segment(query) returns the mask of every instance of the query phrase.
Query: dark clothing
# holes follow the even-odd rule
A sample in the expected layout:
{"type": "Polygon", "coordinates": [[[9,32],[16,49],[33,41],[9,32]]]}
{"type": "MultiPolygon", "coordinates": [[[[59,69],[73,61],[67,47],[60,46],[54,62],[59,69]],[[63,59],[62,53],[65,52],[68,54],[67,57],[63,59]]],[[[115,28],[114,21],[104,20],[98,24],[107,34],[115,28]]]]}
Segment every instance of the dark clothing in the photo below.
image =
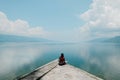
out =
{"type": "Polygon", "coordinates": [[[59,58],[59,65],[63,65],[66,64],[65,61],[64,55],[63,57],[62,54],[59,58]]]}

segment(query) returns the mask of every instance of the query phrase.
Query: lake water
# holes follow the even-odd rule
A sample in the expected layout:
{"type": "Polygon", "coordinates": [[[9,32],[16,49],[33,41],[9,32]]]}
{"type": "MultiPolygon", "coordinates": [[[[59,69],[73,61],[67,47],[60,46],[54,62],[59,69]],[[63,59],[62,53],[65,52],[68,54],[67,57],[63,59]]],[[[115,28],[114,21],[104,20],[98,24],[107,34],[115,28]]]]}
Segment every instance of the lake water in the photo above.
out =
{"type": "Polygon", "coordinates": [[[69,64],[71,64],[88,72],[93,74],[106,80],[120,80],[120,44],[108,43],[103,43],[95,44],[97,43],[92,44],[88,43],[85,44],[81,43],[77,44],[59,43],[39,43],[35,42],[37,43],[0,43],[0,80],[12,80],[18,76],[22,75],[26,73],[30,72],[38,67],[51,61],[59,57],[60,55],[60,53],[64,53],[65,57],[69,64]]]}

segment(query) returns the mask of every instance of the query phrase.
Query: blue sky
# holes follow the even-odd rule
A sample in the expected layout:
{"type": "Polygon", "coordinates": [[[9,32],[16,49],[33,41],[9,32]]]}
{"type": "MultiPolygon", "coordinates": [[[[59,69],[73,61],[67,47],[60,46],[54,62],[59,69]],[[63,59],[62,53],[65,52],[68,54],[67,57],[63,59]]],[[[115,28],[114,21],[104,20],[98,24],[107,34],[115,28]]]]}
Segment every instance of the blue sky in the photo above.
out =
{"type": "Polygon", "coordinates": [[[14,1],[8,0],[4,0],[0,1],[0,10],[6,14],[7,15],[9,19],[14,20],[19,19],[17,18],[28,21],[30,25],[35,26],[43,26],[47,29],[50,30],[67,29],[71,29],[76,26],[76,27],[81,25],[82,23],[77,16],[78,15],[83,12],[87,10],[91,2],[91,0],[75,0],[77,1],[73,0],[12,0],[14,1]]]}
{"type": "MultiPolygon", "coordinates": [[[[105,13],[104,9],[107,11],[110,8],[105,9],[105,8],[100,8],[100,5],[105,6],[103,7],[109,6],[114,9],[118,8],[118,6],[113,6],[119,3],[119,0],[117,0],[117,2],[112,3],[113,0],[105,0],[107,1],[101,0],[57,0],[0,0],[0,8],[1,16],[4,16],[5,19],[0,18],[3,22],[1,22],[1,29],[0,28],[2,35],[3,33],[10,34],[15,34],[29,36],[34,36],[41,37],[54,40],[70,41],[74,41],[87,40],[91,38],[104,37],[106,37],[104,36],[103,36],[105,32],[103,32],[104,29],[109,30],[105,27],[107,24],[104,23],[106,25],[100,25],[100,23],[102,23],[106,21],[106,23],[108,22],[108,24],[117,26],[116,19],[114,20],[115,22],[114,23],[110,23],[112,22],[107,19],[112,17],[110,16],[114,16],[117,12],[113,11],[113,14],[105,18],[105,21],[98,16],[101,16],[103,14],[104,16],[108,14],[109,13],[105,13]],[[3,29],[3,25],[4,26],[2,23],[4,22],[5,23],[6,21],[6,24],[11,24],[10,27],[11,25],[10,29],[7,27],[3,29]],[[99,26],[103,26],[103,27],[99,29],[99,26]],[[94,28],[90,26],[92,26],[97,26],[94,28]],[[4,29],[9,29],[8,31],[4,29]],[[107,3],[109,4],[104,4],[107,3]],[[19,32],[17,31],[20,30],[19,32]]],[[[117,33],[113,33],[111,34],[115,34],[112,36],[119,35],[120,29],[119,27],[117,27],[117,33]]],[[[116,32],[116,30],[112,29],[112,31],[111,30],[107,31],[107,32],[113,31],[116,32]]],[[[106,33],[108,34],[106,36],[107,36],[110,37],[111,33],[106,33]]]]}

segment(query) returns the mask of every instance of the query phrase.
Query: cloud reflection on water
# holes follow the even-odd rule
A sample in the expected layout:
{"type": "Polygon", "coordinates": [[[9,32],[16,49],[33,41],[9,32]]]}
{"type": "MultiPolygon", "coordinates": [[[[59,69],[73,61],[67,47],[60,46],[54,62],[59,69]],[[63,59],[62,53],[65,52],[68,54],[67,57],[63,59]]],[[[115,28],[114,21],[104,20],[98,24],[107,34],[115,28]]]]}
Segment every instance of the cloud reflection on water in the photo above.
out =
{"type": "Polygon", "coordinates": [[[118,44],[116,48],[116,44],[88,44],[86,45],[82,45],[82,48],[80,45],[79,47],[77,55],[79,55],[79,59],[80,57],[84,62],[84,64],[80,65],[80,67],[88,71],[88,72],[92,72],[96,75],[101,76],[101,72],[103,77],[103,78],[107,80],[119,80],[120,76],[119,78],[120,70],[120,53],[119,55],[120,51],[120,45],[118,44]]]}
{"type": "Polygon", "coordinates": [[[15,46],[11,45],[13,46],[6,48],[8,47],[4,48],[1,48],[0,51],[0,64],[2,64],[4,65],[1,65],[0,70],[0,74],[5,74],[10,72],[10,71],[18,69],[24,65],[32,63],[35,59],[36,58],[39,56],[41,56],[44,50],[43,48],[37,47],[23,46],[19,47],[21,46],[18,47],[18,46],[19,45],[15,46]]]}
{"type": "Polygon", "coordinates": [[[65,53],[66,60],[71,64],[81,68],[91,73],[103,78],[107,80],[118,80],[120,79],[119,75],[120,70],[119,66],[120,68],[119,60],[120,62],[120,46],[119,44],[115,45],[117,44],[68,44],[64,45],[58,44],[42,44],[38,43],[28,44],[14,43],[16,44],[4,44],[0,45],[0,64],[4,64],[5,65],[1,65],[0,72],[0,74],[4,74],[8,73],[13,70],[18,70],[23,66],[28,64],[29,65],[25,68],[33,68],[40,66],[38,65],[43,65],[42,62],[49,62],[50,60],[58,58],[58,57],[61,52],[65,53]],[[31,66],[31,63],[33,63],[33,66],[31,66]]]}

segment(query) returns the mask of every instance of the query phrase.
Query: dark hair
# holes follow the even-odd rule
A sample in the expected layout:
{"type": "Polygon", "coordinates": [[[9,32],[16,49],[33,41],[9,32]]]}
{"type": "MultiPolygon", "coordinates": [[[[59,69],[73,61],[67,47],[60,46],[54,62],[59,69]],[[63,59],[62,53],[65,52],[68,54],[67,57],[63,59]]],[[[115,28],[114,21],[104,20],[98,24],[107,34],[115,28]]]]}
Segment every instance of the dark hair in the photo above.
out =
{"type": "Polygon", "coordinates": [[[64,56],[63,52],[62,54],[61,52],[61,56],[64,56]]]}

